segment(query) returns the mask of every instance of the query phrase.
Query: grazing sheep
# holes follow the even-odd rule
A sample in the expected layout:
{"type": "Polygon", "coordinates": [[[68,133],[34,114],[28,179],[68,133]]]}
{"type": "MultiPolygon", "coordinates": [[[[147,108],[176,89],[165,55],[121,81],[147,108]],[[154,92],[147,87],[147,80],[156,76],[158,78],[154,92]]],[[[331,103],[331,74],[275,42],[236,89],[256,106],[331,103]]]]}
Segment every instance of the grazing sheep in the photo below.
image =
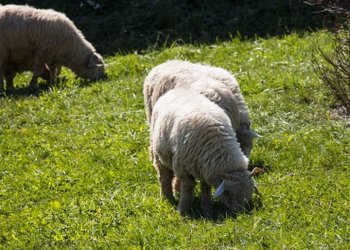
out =
{"type": "Polygon", "coordinates": [[[151,147],[153,158],[153,164],[157,171],[160,184],[161,194],[170,200],[174,199],[172,188],[172,181],[175,176],[180,182],[180,200],[177,208],[182,215],[188,214],[193,200],[193,192],[195,184],[195,179],[199,179],[201,183],[201,207],[206,216],[212,213],[213,202],[210,191],[213,186],[218,188],[215,194],[220,200],[231,212],[235,212],[243,208],[245,204],[251,200],[254,189],[254,183],[251,173],[247,170],[248,164],[248,159],[242,152],[237,141],[235,132],[231,125],[230,119],[220,107],[203,96],[188,89],[179,87],[169,91],[156,102],[152,115],[150,127],[151,147]]]}
{"type": "Polygon", "coordinates": [[[250,129],[251,124],[250,121],[248,108],[241,93],[239,85],[236,79],[231,73],[224,69],[201,64],[196,64],[185,61],[174,60],[170,60],[153,68],[145,79],[143,92],[144,94],[144,100],[148,122],[150,122],[153,108],[158,99],[168,91],[181,86],[189,86],[198,79],[202,77],[208,77],[216,80],[227,86],[233,94],[238,105],[239,113],[239,120],[240,124],[237,130],[237,138],[244,154],[249,158],[253,145],[253,139],[259,136],[250,129]]]}
{"type": "MultiPolygon", "coordinates": [[[[231,91],[227,86],[220,82],[214,79],[205,77],[200,77],[199,80],[193,82],[189,87],[190,90],[200,94],[206,97],[211,101],[217,104],[221,108],[225,111],[226,115],[230,118],[231,124],[235,131],[238,129],[240,124],[239,119],[239,114],[238,105],[236,101],[235,97],[231,91]]],[[[180,192],[180,182],[178,178],[173,178],[173,186],[174,192],[180,192]]],[[[152,152],[151,154],[151,159],[153,159],[152,152]]]]}
{"type": "MultiPolygon", "coordinates": [[[[233,128],[236,130],[238,129],[240,124],[239,121],[239,112],[237,103],[234,96],[229,88],[225,85],[219,82],[214,79],[202,77],[195,81],[187,88],[187,86],[183,86],[190,90],[200,94],[206,97],[211,101],[215,103],[224,110],[230,119],[233,128]]],[[[179,186],[179,183],[175,183],[179,180],[174,180],[175,186],[179,186]]],[[[152,151],[150,148],[151,159],[153,160],[152,151]]]]}
{"type": "Polygon", "coordinates": [[[38,79],[48,67],[50,71],[51,78],[53,81],[55,73],[60,65],[68,67],[77,75],[84,78],[92,80],[99,80],[104,74],[104,63],[102,57],[96,52],[94,47],[84,37],[80,30],[78,30],[71,20],[62,13],[57,12],[53,10],[43,10],[27,6],[13,5],[0,6],[0,89],[4,89],[4,84],[3,80],[8,61],[11,69],[11,62],[15,62],[16,66],[21,70],[25,70],[30,66],[33,72],[33,76],[30,82],[30,87],[35,87],[38,79]],[[16,58],[11,58],[14,54],[18,55],[20,51],[26,55],[30,54],[34,55],[30,57],[24,56],[15,56],[16,58]],[[18,58],[24,59],[21,63],[18,58]]]}

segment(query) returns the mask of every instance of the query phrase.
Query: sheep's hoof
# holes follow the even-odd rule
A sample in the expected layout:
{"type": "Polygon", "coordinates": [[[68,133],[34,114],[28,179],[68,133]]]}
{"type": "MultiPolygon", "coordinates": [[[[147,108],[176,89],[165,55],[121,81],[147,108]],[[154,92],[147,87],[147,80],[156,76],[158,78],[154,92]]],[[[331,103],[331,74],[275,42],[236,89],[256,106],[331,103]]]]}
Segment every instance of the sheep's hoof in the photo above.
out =
{"type": "Polygon", "coordinates": [[[170,204],[174,205],[178,204],[177,203],[174,197],[167,197],[163,196],[170,204]]]}
{"type": "Polygon", "coordinates": [[[189,212],[187,211],[179,211],[180,215],[183,217],[189,217],[189,212]]]}
{"type": "Polygon", "coordinates": [[[184,208],[182,208],[178,206],[178,208],[177,209],[181,216],[182,216],[186,217],[190,215],[190,209],[184,208]]]}
{"type": "Polygon", "coordinates": [[[203,217],[206,218],[210,219],[214,217],[214,215],[213,211],[203,211],[202,214],[203,217]]]}
{"type": "Polygon", "coordinates": [[[10,87],[6,89],[6,92],[8,93],[12,93],[16,90],[15,89],[14,87],[10,87]]]}

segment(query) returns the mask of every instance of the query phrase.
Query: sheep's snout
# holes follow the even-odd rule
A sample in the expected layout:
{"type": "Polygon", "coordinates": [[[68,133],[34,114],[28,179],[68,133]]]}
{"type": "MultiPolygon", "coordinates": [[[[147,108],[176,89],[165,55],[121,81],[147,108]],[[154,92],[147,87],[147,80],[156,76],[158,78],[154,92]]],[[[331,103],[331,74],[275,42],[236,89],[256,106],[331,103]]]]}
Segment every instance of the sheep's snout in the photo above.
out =
{"type": "Polygon", "coordinates": [[[86,75],[85,77],[91,80],[100,80],[105,77],[104,62],[102,56],[97,53],[93,53],[89,58],[88,64],[87,67],[86,75]]]}

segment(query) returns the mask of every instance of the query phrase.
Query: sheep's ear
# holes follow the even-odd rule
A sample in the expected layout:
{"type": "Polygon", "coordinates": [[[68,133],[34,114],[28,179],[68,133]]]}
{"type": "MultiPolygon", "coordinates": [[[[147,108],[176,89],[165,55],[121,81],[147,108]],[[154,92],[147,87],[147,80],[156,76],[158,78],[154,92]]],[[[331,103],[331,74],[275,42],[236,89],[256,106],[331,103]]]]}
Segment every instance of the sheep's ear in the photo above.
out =
{"type": "Polygon", "coordinates": [[[104,66],[102,58],[96,54],[92,54],[89,59],[88,66],[88,68],[98,67],[102,67],[104,66]]]}
{"type": "Polygon", "coordinates": [[[213,102],[218,103],[221,101],[221,97],[220,96],[215,90],[211,89],[203,89],[205,90],[201,90],[200,93],[201,94],[208,98],[209,100],[213,102]]]}
{"type": "Polygon", "coordinates": [[[262,136],[253,131],[250,131],[250,133],[251,137],[256,138],[261,138],[262,136]]]}
{"type": "Polygon", "coordinates": [[[213,195],[214,198],[216,198],[220,196],[225,190],[225,185],[223,180],[221,183],[215,191],[213,195]]]}
{"type": "Polygon", "coordinates": [[[264,170],[258,167],[255,167],[251,172],[251,176],[255,176],[259,174],[264,172],[264,170]]]}

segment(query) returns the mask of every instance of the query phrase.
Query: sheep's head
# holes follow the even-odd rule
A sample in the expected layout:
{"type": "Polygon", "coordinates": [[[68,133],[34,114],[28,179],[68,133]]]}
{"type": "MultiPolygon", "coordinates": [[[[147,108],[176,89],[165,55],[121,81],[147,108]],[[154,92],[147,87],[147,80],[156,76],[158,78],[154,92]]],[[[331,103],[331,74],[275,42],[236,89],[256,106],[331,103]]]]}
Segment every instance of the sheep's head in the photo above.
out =
{"type": "Polygon", "coordinates": [[[237,139],[240,144],[241,149],[245,156],[249,158],[250,156],[251,151],[253,147],[253,139],[261,137],[259,135],[250,129],[250,123],[241,123],[238,130],[237,131],[237,139]]]}
{"type": "Polygon", "coordinates": [[[95,52],[89,56],[88,61],[87,67],[84,71],[82,75],[82,77],[86,78],[90,80],[97,80],[101,79],[104,75],[104,63],[103,59],[101,55],[95,52]]]}
{"type": "Polygon", "coordinates": [[[252,177],[252,173],[247,170],[243,169],[244,170],[237,171],[230,173],[224,174],[223,179],[220,184],[217,188],[214,194],[214,197],[218,197],[221,202],[232,212],[234,213],[238,211],[243,209],[251,201],[252,197],[255,187],[254,181],[252,177]]]}

